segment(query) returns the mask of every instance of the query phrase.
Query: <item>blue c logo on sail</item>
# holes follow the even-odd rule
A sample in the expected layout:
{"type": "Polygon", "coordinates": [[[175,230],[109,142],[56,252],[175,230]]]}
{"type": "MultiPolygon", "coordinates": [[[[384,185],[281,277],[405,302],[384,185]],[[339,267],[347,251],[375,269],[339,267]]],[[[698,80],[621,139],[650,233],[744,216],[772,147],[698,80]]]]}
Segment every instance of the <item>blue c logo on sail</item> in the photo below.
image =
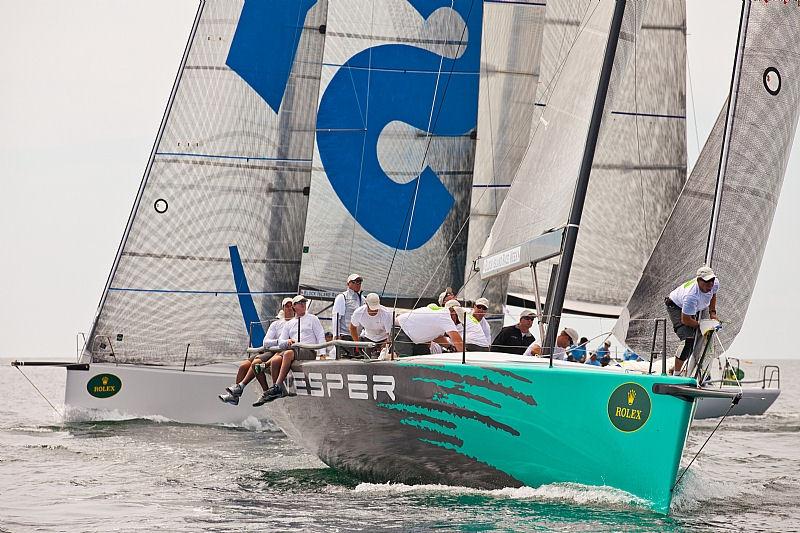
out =
{"type": "MultiPolygon", "coordinates": [[[[433,136],[465,136],[476,128],[482,13],[482,0],[409,0],[410,4],[427,20],[437,9],[452,8],[466,22],[468,42],[458,48],[459,57],[452,59],[427,50],[407,45],[382,45],[363,50],[346,61],[334,75],[321,99],[317,120],[317,145],[323,166],[334,191],[355,220],[377,240],[389,246],[404,249],[416,249],[428,242],[444,222],[455,200],[435,172],[428,166],[413,170],[419,174],[409,182],[401,183],[390,178],[381,166],[378,156],[378,141],[381,133],[391,122],[401,122],[433,136]]],[[[457,43],[448,42],[451,47],[455,51],[457,43]]]]}
{"type": "Polygon", "coordinates": [[[307,13],[316,4],[318,0],[245,0],[237,27],[225,63],[251,86],[268,104],[277,113],[280,107],[299,43],[307,13]]]}

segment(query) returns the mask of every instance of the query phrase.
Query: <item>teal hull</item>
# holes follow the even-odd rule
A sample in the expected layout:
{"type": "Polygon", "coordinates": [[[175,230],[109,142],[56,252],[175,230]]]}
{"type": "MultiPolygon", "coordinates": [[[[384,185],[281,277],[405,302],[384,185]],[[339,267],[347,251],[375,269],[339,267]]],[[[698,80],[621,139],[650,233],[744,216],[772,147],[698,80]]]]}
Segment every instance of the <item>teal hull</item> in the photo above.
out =
{"type": "Polygon", "coordinates": [[[484,361],[463,365],[454,361],[415,358],[398,362],[304,362],[295,369],[297,396],[278,400],[269,406],[282,429],[331,466],[352,472],[367,480],[446,483],[489,488],[524,485],[534,487],[558,482],[611,487],[628,492],[657,512],[667,513],[693,409],[693,402],[652,391],[655,384],[695,384],[692,379],[622,373],[574,365],[550,368],[545,364],[504,361],[484,361]]]}

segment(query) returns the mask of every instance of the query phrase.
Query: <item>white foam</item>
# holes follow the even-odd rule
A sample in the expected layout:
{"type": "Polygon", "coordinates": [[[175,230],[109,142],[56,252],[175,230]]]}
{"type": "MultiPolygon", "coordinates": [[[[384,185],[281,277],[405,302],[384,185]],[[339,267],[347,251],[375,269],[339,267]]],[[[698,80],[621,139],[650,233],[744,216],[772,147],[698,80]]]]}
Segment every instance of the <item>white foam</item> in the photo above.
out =
{"type": "Polygon", "coordinates": [[[516,488],[512,487],[497,489],[478,489],[460,486],[451,486],[438,484],[416,485],[410,485],[389,482],[384,484],[362,483],[355,487],[354,492],[387,494],[425,493],[436,492],[454,495],[471,494],[497,498],[532,500],[543,502],[570,502],[582,505],[594,505],[599,504],[603,506],[649,508],[649,502],[624,491],[609,486],[590,486],[574,483],[557,483],[545,485],[535,488],[525,486],[516,488]]]}
{"type": "Polygon", "coordinates": [[[738,496],[747,493],[754,495],[758,494],[759,490],[763,485],[757,487],[749,486],[744,482],[728,481],[705,477],[701,472],[698,476],[698,470],[691,468],[684,476],[674,495],[670,510],[683,512],[693,509],[711,500],[720,499],[736,500],[738,496]]]}
{"type": "Polygon", "coordinates": [[[64,412],[64,420],[68,422],[118,421],[137,420],[147,420],[159,423],[163,423],[174,422],[170,419],[160,415],[133,415],[116,409],[110,410],[105,410],[85,408],[72,406],[67,406],[64,412]]]}
{"type": "Polygon", "coordinates": [[[234,424],[223,424],[224,427],[241,427],[241,428],[256,432],[268,431],[270,432],[279,431],[279,429],[272,421],[265,419],[260,419],[252,415],[250,415],[240,423],[234,424]]]}

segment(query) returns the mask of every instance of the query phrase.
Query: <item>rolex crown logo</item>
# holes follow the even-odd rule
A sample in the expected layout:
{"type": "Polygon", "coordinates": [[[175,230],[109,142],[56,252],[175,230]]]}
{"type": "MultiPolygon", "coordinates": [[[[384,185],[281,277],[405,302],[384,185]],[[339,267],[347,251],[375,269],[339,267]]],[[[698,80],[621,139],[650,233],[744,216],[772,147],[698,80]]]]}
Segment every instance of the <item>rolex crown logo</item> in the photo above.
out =
{"type": "Polygon", "coordinates": [[[627,394],[627,402],[629,406],[633,404],[636,396],[636,392],[634,389],[630,389],[627,394]]]}
{"type": "Polygon", "coordinates": [[[108,376],[103,376],[101,379],[102,383],[104,386],[108,384],[109,379],[108,376]]]}

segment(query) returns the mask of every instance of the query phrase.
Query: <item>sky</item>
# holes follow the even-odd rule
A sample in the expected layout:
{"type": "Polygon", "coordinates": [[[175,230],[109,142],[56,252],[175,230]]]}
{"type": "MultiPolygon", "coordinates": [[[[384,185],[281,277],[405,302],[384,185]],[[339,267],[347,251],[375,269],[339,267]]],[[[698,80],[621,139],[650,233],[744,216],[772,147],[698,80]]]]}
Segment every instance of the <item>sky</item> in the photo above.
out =
{"type": "MultiPolygon", "coordinates": [[[[76,357],[76,333],[89,330],[140,183],[196,11],[196,0],[74,0],[0,0],[0,34],[4,39],[0,55],[0,267],[0,357],[43,357],[66,360],[76,357]]],[[[800,142],[795,143],[766,251],[744,328],[728,353],[746,358],[800,356],[783,348],[799,310],[800,285],[794,270],[798,257],[793,234],[800,226],[795,204],[800,198],[800,142]]],[[[728,92],[741,4],[738,0],[688,1],[688,61],[693,86],[687,90],[687,136],[690,166],[695,160],[728,92]]],[[[613,322],[609,320],[582,330],[610,330],[613,322]]]]}

